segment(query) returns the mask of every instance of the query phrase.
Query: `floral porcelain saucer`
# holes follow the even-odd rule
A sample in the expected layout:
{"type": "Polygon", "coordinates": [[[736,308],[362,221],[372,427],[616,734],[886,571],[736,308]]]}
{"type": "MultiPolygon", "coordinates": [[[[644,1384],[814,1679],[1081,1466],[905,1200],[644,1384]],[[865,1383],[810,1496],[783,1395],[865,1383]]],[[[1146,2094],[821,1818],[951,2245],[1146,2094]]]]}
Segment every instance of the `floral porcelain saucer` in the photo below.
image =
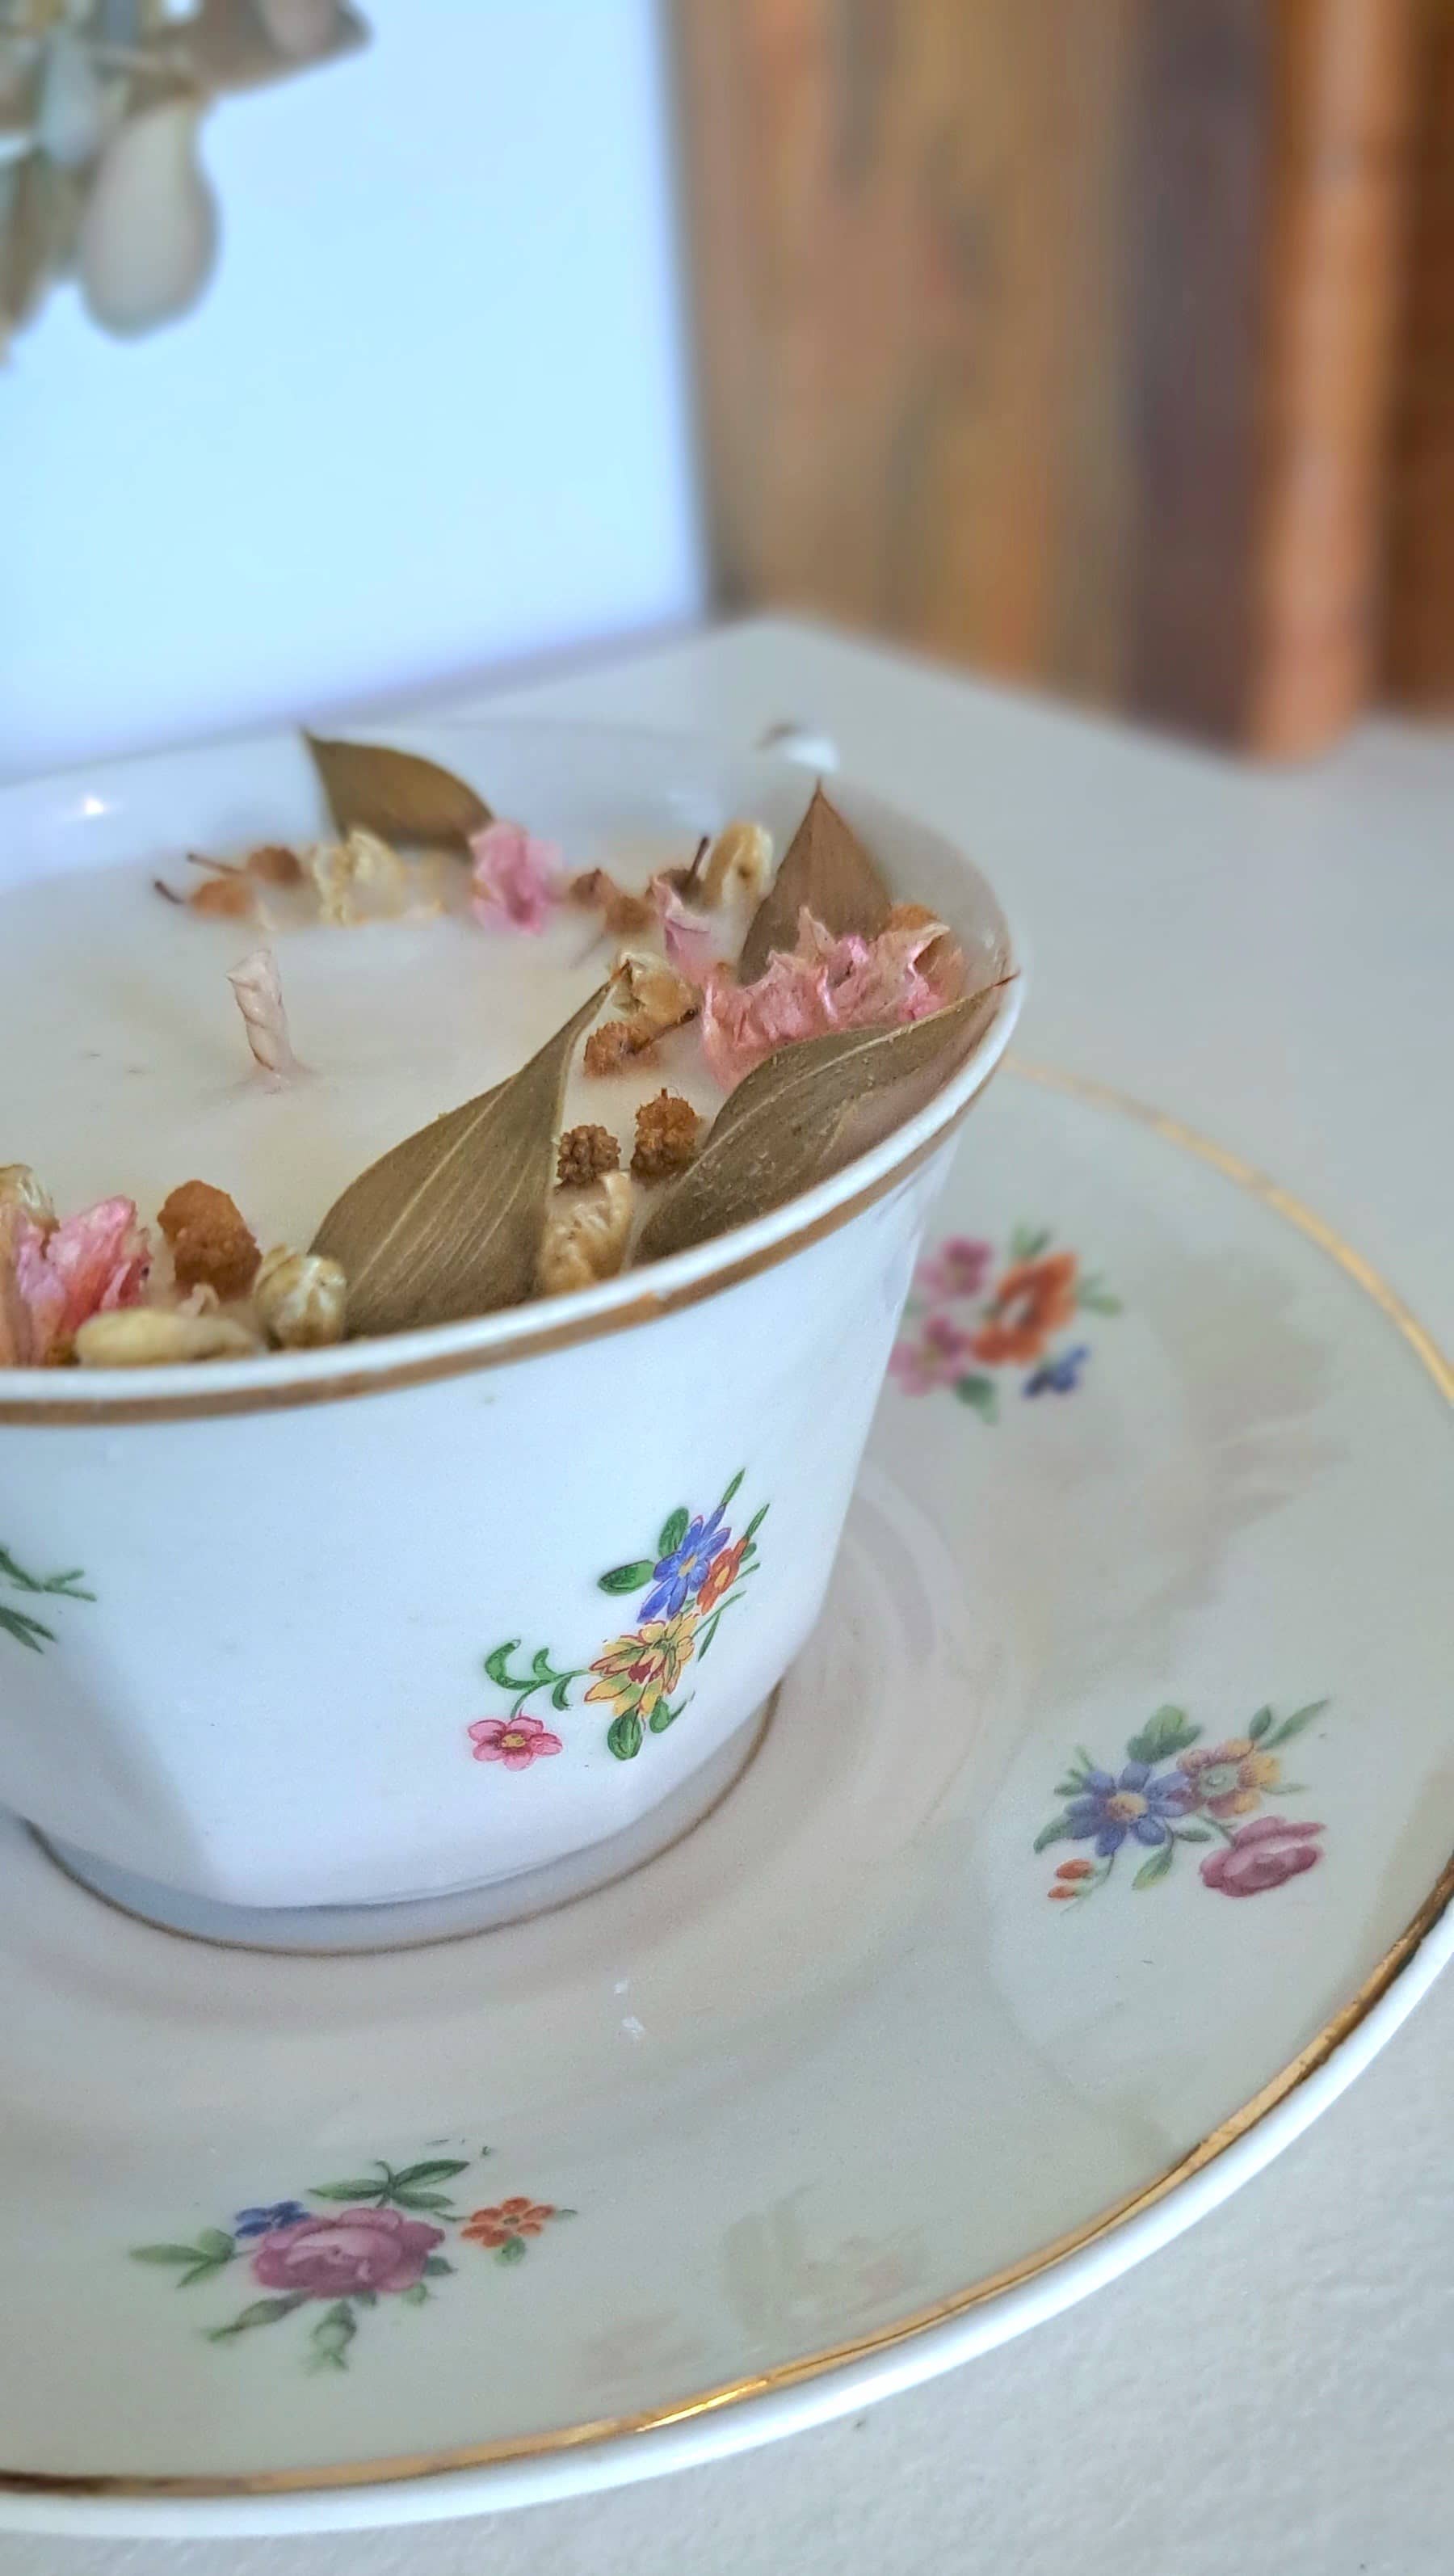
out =
{"type": "MultiPolygon", "coordinates": [[[[451,2514],[614,2482],[767,2438],[945,2368],[1097,2286],[1233,2189],[1329,2100],[1406,2012],[1450,1948],[1450,1372],[1378,1279],[1282,1193],[1167,1123],[1028,1068],[1001,1083],[965,1138],[905,1323],[825,1618],[784,1685],[746,1772],[672,1849],[609,1886],[504,1929],[375,1956],[253,1955],[147,1927],[83,1890],[12,1823],[0,1883],[0,2234],[9,2312],[0,2390],[0,2519],[75,2528],[265,2530],[451,2514]]],[[[481,1672],[479,1796],[549,1798],[554,1740],[596,1715],[525,1640],[481,1672]]],[[[0,1552],[0,1667],[85,1602],[0,1552]]],[[[685,1558],[629,1568],[633,1585],[696,1580],[685,1558]]]]}

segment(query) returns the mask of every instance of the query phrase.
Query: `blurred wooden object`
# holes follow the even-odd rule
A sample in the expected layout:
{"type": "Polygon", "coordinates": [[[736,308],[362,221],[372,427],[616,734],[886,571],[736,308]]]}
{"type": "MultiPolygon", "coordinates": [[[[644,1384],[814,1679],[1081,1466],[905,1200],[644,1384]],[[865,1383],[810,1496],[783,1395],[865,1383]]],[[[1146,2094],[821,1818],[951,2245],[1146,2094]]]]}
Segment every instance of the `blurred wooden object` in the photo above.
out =
{"type": "Polygon", "coordinates": [[[1406,79],[1405,0],[730,0],[676,0],[709,507],[724,602],[809,607],[1009,677],[1066,690],[1248,748],[1299,753],[1330,738],[1366,692],[1375,655],[1379,474],[1386,430],[1406,79]]]}
{"type": "Polygon", "coordinates": [[[1454,0],[1420,0],[1415,19],[1415,115],[1405,307],[1399,359],[1398,400],[1389,511],[1388,682],[1395,695],[1430,712],[1454,712],[1454,0]]]}

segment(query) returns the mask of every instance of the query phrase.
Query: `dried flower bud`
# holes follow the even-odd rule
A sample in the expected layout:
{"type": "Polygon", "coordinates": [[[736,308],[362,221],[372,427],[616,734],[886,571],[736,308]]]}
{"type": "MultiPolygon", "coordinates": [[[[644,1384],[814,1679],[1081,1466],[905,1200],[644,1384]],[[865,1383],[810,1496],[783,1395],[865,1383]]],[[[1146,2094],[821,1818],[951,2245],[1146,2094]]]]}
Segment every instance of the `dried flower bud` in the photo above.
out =
{"type": "Polygon", "coordinates": [[[199,915],[227,918],[248,918],[254,912],[255,896],[253,885],[244,874],[219,873],[208,877],[191,890],[186,898],[187,906],[199,915]]]}
{"type": "Polygon", "coordinates": [[[695,1156],[700,1123],[699,1115],[686,1100],[663,1089],[655,1098],[641,1105],[636,1112],[635,1145],[630,1171],[640,1179],[651,1180],[671,1176],[685,1169],[695,1156]]]}
{"type": "Polygon", "coordinates": [[[257,847],[249,853],[245,869],[251,877],[262,882],[279,886],[293,886],[302,882],[303,868],[297,854],[285,845],[270,844],[257,847]]]}
{"type": "Polygon", "coordinates": [[[0,1207],[15,1208],[43,1234],[48,1234],[56,1225],[56,1211],[49,1195],[31,1167],[18,1163],[0,1167],[0,1207]]]}
{"type": "Polygon", "coordinates": [[[652,1023],[652,1035],[661,1035],[692,1017],[700,1007],[699,995],[674,966],[655,954],[623,950],[617,955],[612,972],[613,993],[625,1017],[634,1023],[639,1020],[652,1023]]]}
{"type": "Polygon", "coordinates": [[[194,1361],[255,1356],[262,1347],[256,1336],[234,1320],[215,1314],[191,1315],[159,1308],[136,1307],[94,1315],[80,1326],[75,1336],[75,1356],[83,1367],[118,1368],[172,1365],[194,1361]]]}
{"type": "Polygon", "coordinates": [[[763,825],[755,821],[737,820],[729,823],[714,841],[700,878],[696,900],[706,909],[714,909],[725,901],[760,898],[767,886],[774,856],[773,838],[763,825]]]}
{"type": "Polygon", "coordinates": [[[649,896],[624,890],[607,871],[597,868],[579,874],[570,881],[567,891],[571,902],[581,908],[600,911],[604,931],[613,936],[622,937],[649,927],[654,919],[654,908],[649,896]]]}
{"type": "Polygon", "coordinates": [[[158,1213],[158,1224],[172,1248],[175,1279],[183,1292],[199,1285],[211,1287],[222,1300],[242,1296],[254,1279],[260,1259],[259,1246],[232,1198],[225,1192],[197,1179],[175,1188],[158,1213]]]}
{"type": "Polygon", "coordinates": [[[258,1313],[271,1341],[284,1349],[322,1347],[342,1340],[346,1331],[347,1281],[340,1263],[315,1253],[295,1253],[280,1245],[265,1255],[258,1272],[254,1292],[258,1313]]]}
{"type": "Polygon", "coordinates": [[[617,1274],[623,1266],[631,1227],[634,1195],[630,1178],[618,1170],[601,1175],[586,1188],[559,1189],[550,1202],[537,1268],[537,1282],[542,1294],[554,1295],[589,1286],[617,1274]]]}
{"type": "Polygon", "coordinates": [[[632,1060],[648,1053],[659,1033],[654,1023],[643,1017],[630,1022],[618,1019],[605,1022],[587,1037],[584,1050],[584,1069],[589,1074],[597,1077],[616,1073],[632,1060]]]}
{"type": "Polygon", "coordinates": [[[352,926],[361,918],[359,898],[369,890],[383,895],[387,908],[399,910],[407,896],[408,880],[404,864],[390,845],[371,832],[356,827],[341,842],[317,844],[306,852],[306,864],[318,894],[321,920],[333,926],[352,926]]]}
{"type": "Polygon", "coordinates": [[[920,904],[907,902],[894,904],[882,925],[884,933],[918,933],[935,928],[939,934],[918,953],[917,964],[944,1006],[958,1000],[966,989],[967,967],[961,946],[936,912],[920,904]]]}
{"type": "Polygon", "coordinates": [[[561,1136],[557,1162],[557,1179],[563,1186],[582,1186],[619,1167],[620,1150],[617,1138],[606,1128],[597,1124],[581,1124],[570,1129],[561,1136]]]}

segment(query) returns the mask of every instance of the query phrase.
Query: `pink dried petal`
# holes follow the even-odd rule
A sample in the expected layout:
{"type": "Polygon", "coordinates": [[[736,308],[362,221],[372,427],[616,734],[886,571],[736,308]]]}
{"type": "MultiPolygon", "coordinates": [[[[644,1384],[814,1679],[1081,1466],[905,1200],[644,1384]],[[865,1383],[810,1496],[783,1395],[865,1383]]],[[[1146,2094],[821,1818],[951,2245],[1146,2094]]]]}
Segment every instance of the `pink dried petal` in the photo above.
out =
{"type": "Polygon", "coordinates": [[[726,968],[716,968],[703,989],[702,1032],[704,1051],[716,1079],[728,1090],[778,1046],[843,1030],[898,1026],[926,1017],[941,1006],[939,994],[917,962],[945,931],[937,920],[882,932],[872,941],[855,934],[833,935],[806,908],[800,913],[797,945],[793,952],[775,952],[762,976],[743,988],[726,968]]]}
{"type": "Polygon", "coordinates": [[[476,919],[488,927],[513,926],[535,934],[544,930],[564,891],[559,846],[531,835],[522,825],[498,820],[470,837],[474,894],[471,908],[476,919]]]}
{"type": "Polygon", "coordinates": [[[714,968],[723,962],[723,952],[714,922],[685,904],[677,891],[663,875],[651,880],[651,895],[656,906],[666,957],[675,970],[696,988],[703,988],[714,968]]]}
{"type": "Polygon", "coordinates": [[[90,1316],[138,1303],[150,1272],[151,1255],[147,1234],[138,1224],[135,1203],[122,1197],[101,1201],[59,1225],[46,1236],[30,1224],[22,1228],[15,1247],[14,1282],[30,1319],[34,1360],[44,1362],[57,1347],[67,1343],[90,1316]]]}

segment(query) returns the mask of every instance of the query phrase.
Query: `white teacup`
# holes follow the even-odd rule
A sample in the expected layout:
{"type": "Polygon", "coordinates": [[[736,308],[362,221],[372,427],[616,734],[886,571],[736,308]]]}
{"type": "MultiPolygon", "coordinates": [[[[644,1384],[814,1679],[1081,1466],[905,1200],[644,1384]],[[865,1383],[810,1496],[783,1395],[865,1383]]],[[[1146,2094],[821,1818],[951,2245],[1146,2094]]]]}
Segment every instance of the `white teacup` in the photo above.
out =
{"type": "MultiPolygon", "coordinates": [[[[514,1916],[601,1882],[673,1839],[713,1801],[749,1754],[768,1698],[816,1620],[929,1208],[957,1125],[1007,1046],[1022,988],[1010,982],[976,1049],[925,1108],[846,1170],[785,1207],[698,1248],[586,1291],[471,1322],[313,1353],[145,1373],[0,1371],[0,1543],[1,1603],[50,1633],[22,1638],[0,1623],[0,1794],[101,1894],[183,1928],[267,1944],[378,1945],[514,1916]],[[25,1590],[73,1567],[82,1573],[53,1592],[25,1590]]],[[[737,812],[762,816],[784,844],[806,801],[802,768],[699,741],[603,728],[505,724],[390,730],[388,737],[489,782],[496,803],[577,849],[588,830],[709,830],[737,812]]],[[[76,860],[135,858],[156,839],[217,847],[238,807],[240,777],[275,838],[317,829],[313,790],[295,743],[280,738],[9,790],[0,797],[0,880],[76,860]]],[[[901,894],[941,909],[964,943],[975,983],[1008,971],[1010,932],[984,879],[937,834],[837,780],[832,791],[901,894]]]]}

